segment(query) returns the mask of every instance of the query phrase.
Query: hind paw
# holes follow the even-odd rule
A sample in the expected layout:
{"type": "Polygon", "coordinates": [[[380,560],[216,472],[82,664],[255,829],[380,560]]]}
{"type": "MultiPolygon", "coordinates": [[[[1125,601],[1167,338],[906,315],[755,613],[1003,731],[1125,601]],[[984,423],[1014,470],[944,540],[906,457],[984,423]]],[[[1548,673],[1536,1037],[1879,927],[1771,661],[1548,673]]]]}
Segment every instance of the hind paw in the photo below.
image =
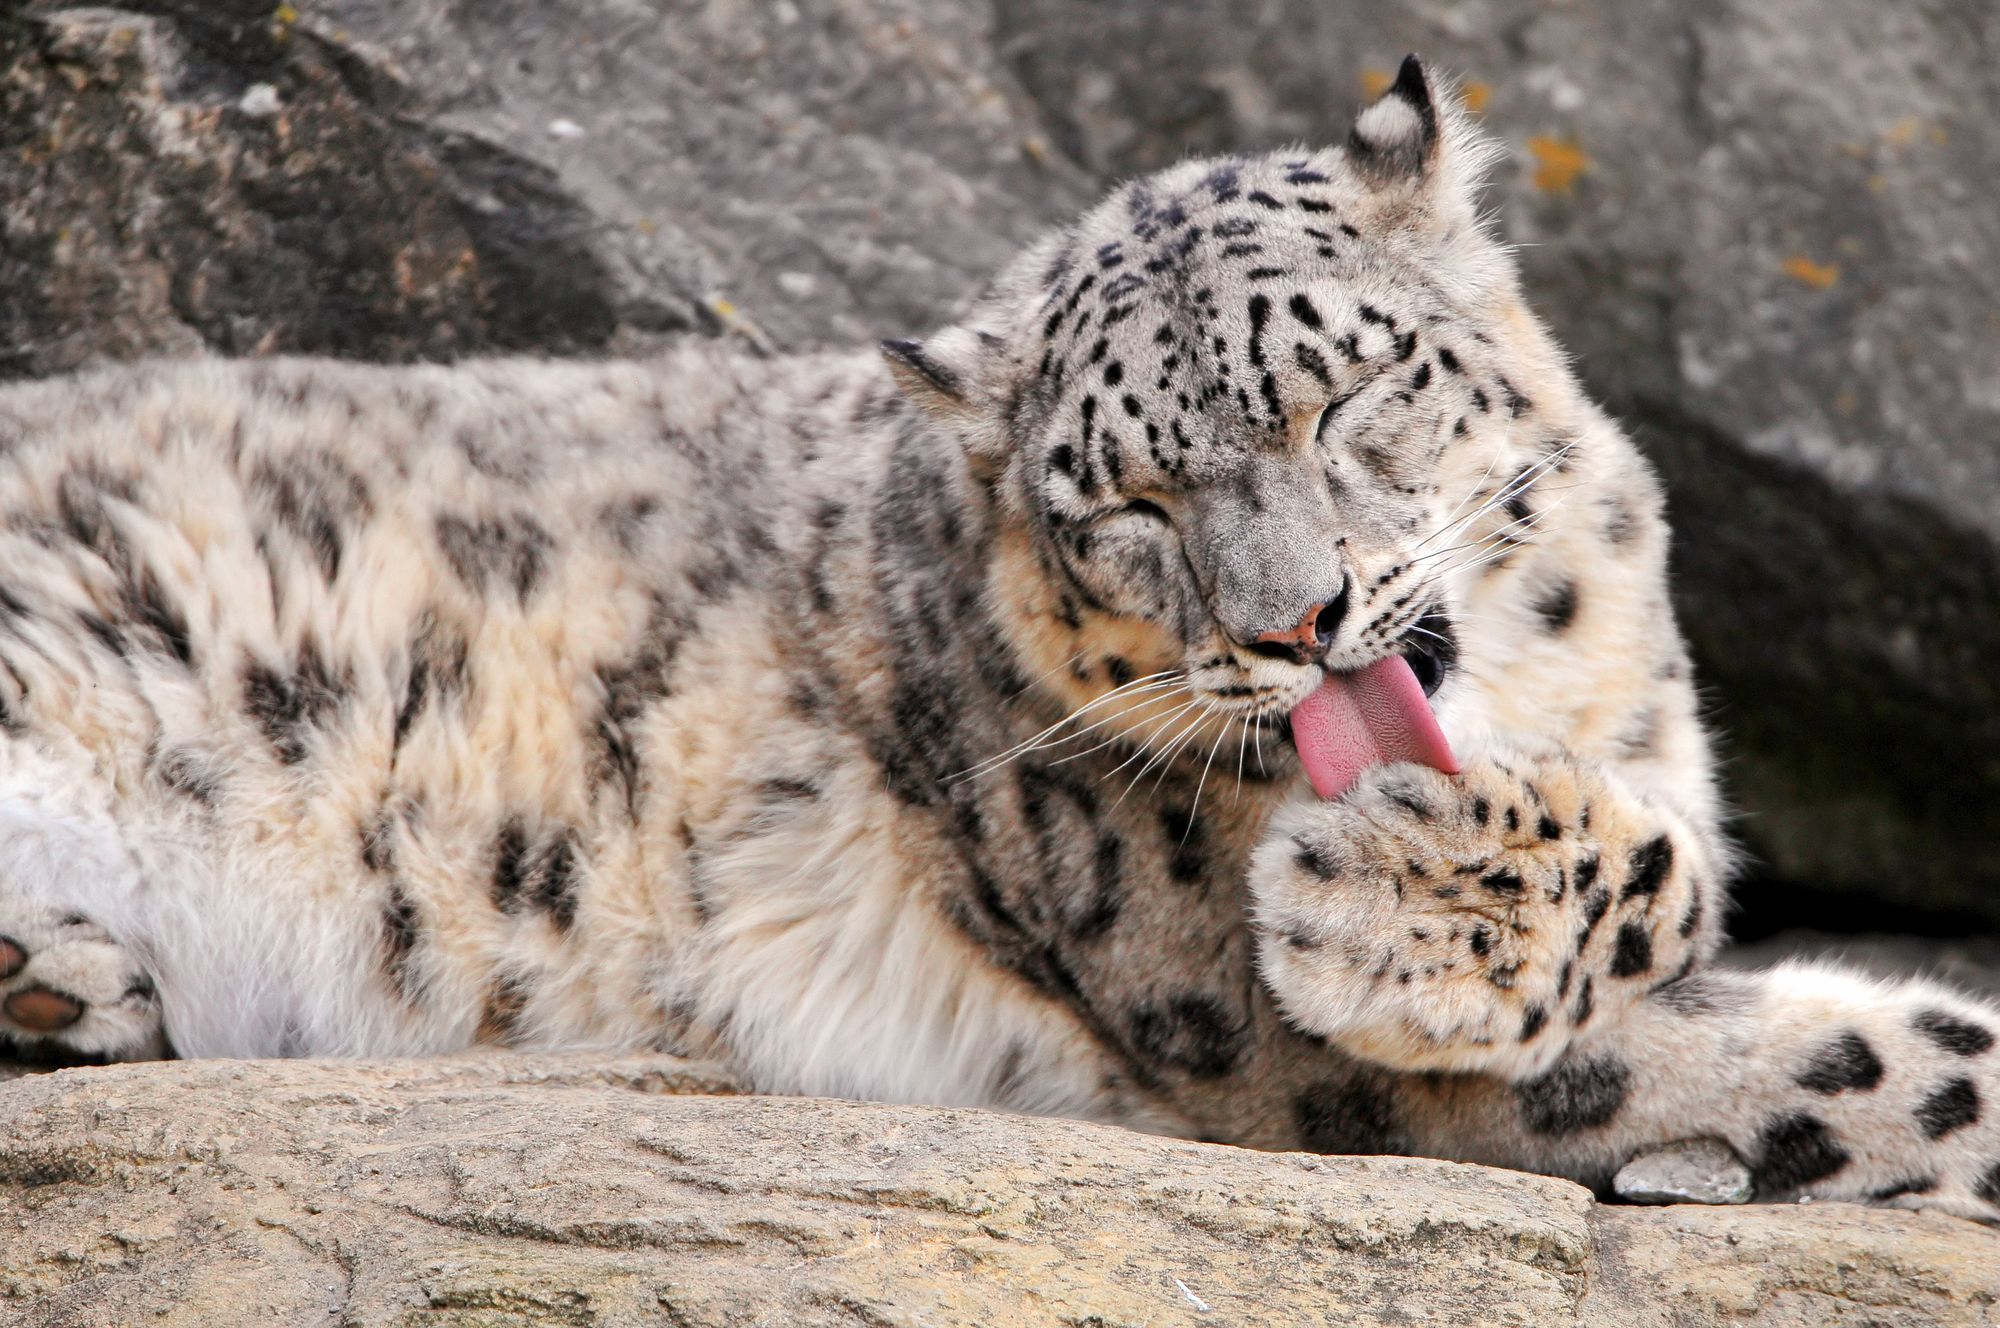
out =
{"type": "Polygon", "coordinates": [[[54,1061],[147,1059],[167,1054],[159,1000],[153,981],[130,952],[90,920],[79,915],[6,910],[0,917],[0,1042],[25,1058],[54,1061]]]}

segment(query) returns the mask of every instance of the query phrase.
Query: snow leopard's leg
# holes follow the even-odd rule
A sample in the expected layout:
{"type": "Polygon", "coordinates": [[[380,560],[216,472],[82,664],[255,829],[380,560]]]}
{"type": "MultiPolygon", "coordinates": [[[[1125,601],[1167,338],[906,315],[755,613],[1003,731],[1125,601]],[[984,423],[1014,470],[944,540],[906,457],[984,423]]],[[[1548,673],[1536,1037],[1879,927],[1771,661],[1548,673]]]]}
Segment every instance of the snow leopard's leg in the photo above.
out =
{"type": "Polygon", "coordinates": [[[1591,1027],[1545,1072],[1512,1084],[1485,1076],[1384,1075],[1384,1115],[1393,1118],[1390,1147],[1564,1175],[1598,1186],[1636,1152],[1664,1142],[1701,1136],[1724,1139],[1750,1164],[1759,1201],[1838,1198],[2000,1219],[2000,1009],[1928,981],[1876,981],[1820,963],[1790,963],[1758,972],[1707,970],[1657,988],[1613,1020],[1591,1027]]]}
{"type": "Polygon", "coordinates": [[[146,1059],[168,1054],[156,967],[139,945],[132,924],[144,892],[143,875],[111,821],[76,808],[57,809],[44,792],[32,798],[0,798],[0,1052],[54,1061],[146,1059]]]}
{"type": "Polygon", "coordinates": [[[425,957],[434,978],[426,1002],[409,1001],[397,983],[414,965],[410,950],[421,940],[438,945],[441,927],[417,936],[406,895],[352,887],[368,869],[356,841],[340,834],[339,808],[322,822],[277,821],[281,834],[242,834],[232,846],[203,803],[138,797],[90,760],[42,759],[32,743],[0,734],[0,1056],[59,1062],[186,1056],[424,1055],[470,1045],[481,1012],[478,988],[451,966],[448,953],[425,957]]]}
{"type": "Polygon", "coordinates": [[[79,1058],[118,1060],[157,1058],[167,1052],[156,982],[134,951],[121,944],[85,914],[16,906],[12,899],[0,904],[0,1033],[0,1047],[27,1058],[71,1062],[79,1058]]]}
{"type": "Polygon", "coordinates": [[[1291,808],[1279,817],[1252,870],[1264,974],[1291,1020],[1381,1069],[1317,1113],[1361,1115],[1376,1146],[1566,1175],[1599,1186],[1638,1151],[1682,1138],[1721,1137],[1751,1164],[1760,1198],[1833,1197],[2000,1217],[2000,1011],[1929,982],[1878,983],[1822,965],[1788,965],[1756,974],[1701,968],[1720,940],[1722,850],[1711,832],[1627,784],[1614,769],[1569,757],[1474,759],[1457,778],[1405,765],[1375,770],[1342,801],[1291,808]]]}
{"type": "Polygon", "coordinates": [[[1564,755],[1531,757],[1511,753],[1470,759],[1457,777],[1410,765],[1378,767],[1338,802],[1298,804],[1279,812],[1250,872],[1262,974],[1291,1022],[1363,1059],[1401,1069],[1475,1071],[1521,1080],[1542,1072],[1590,1028],[1617,1020],[1656,987],[1690,973],[1717,945],[1723,850],[1712,831],[1635,790],[1608,767],[1564,755]]]}
{"type": "Polygon", "coordinates": [[[307,1026],[315,986],[330,986],[340,957],[314,934],[328,930],[301,892],[282,889],[279,876],[246,879],[225,869],[213,825],[174,820],[169,810],[135,805],[128,785],[105,775],[106,764],[61,744],[0,733],[0,1056],[64,1063],[145,1059],[176,1054],[251,1056],[297,1054],[291,1029],[307,1026]]]}

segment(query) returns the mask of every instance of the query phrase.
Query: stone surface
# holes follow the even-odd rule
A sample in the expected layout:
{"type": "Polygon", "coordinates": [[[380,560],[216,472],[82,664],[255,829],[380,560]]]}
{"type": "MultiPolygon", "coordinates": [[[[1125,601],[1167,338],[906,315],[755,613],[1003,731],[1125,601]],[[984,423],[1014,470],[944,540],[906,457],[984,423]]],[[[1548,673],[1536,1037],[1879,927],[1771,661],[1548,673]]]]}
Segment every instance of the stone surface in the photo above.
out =
{"type": "Polygon", "coordinates": [[[1723,951],[1722,963],[1739,968],[1764,968],[1786,959],[1822,960],[1885,978],[1920,976],[1945,981],[1976,997],[2000,1002],[2000,937],[1977,935],[1948,939],[1889,934],[1836,934],[1797,928],[1751,944],[1735,946],[1723,951]]]}
{"type": "Polygon", "coordinates": [[[662,9],[639,1],[137,0],[98,10],[19,2],[0,8],[0,374],[48,374],[99,358],[155,353],[317,351],[392,360],[528,347],[569,354],[639,350],[685,331],[793,348],[906,333],[933,323],[1019,243],[1114,177],[1195,152],[1337,138],[1364,90],[1412,48],[1455,70],[1512,155],[1493,192],[1504,232],[1521,243],[1529,285],[1596,391],[1641,433],[1668,477],[1678,521],[1680,601],[1729,742],[1744,834],[1773,877],[1869,901],[2000,922],[2000,420],[2000,63],[2000,9],[1982,0],[1936,0],[1887,12],[1872,0],[1589,4],[1151,0],[710,0],[662,9]]]}
{"type": "Polygon", "coordinates": [[[1708,1139],[1679,1142],[1639,1155],[1620,1169],[1613,1178],[1614,1194],[1628,1202],[1652,1205],[1691,1203],[1716,1205],[1744,1204],[1752,1200],[1754,1188],[1749,1170],[1725,1142],[1708,1139]]]}
{"type": "Polygon", "coordinates": [[[1835,1206],[1649,1210],[1601,1207],[1568,1182],[1448,1163],[1270,1154],[982,1112],[720,1095],[727,1078],[683,1062],[496,1059],[372,1064],[195,1062],[63,1071],[0,1084],[0,1320],[30,1328],[141,1324],[566,1325],[1088,1325],[1429,1323],[1624,1328],[1727,1322],[1927,1328],[1996,1322],[1995,1233],[1952,1218],[1835,1206]]]}
{"type": "Polygon", "coordinates": [[[927,330],[1042,228],[1094,200],[1097,184],[1045,145],[1032,110],[993,53],[987,5],[953,0],[713,0],[670,7],[616,0],[549,5],[538,0],[492,0],[473,6],[437,0],[328,0],[307,6],[322,31],[387,59],[423,96],[429,121],[525,155],[556,175],[564,191],[600,221],[605,243],[640,268],[665,266],[682,288],[783,348],[862,343],[927,330]]]}
{"type": "Polygon", "coordinates": [[[471,6],[380,0],[274,6],[267,0],[132,0],[117,7],[81,8],[36,1],[0,12],[0,374],[51,374],[92,360],[152,354],[316,352],[376,359],[449,358],[477,351],[640,352],[670,332],[733,333],[782,347],[858,341],[924,327],[1047,222],[1087,200],[1094,187],[1035,140],[996,78],[981,11],[884,0],[802,6],[712,2],[666,24],[651,6],[608,0],[553,7],[517,0],[471,6]]]}
{"type": "Polygon", "coordinates": [[[99,359],[218,352],[242,355],[297,351],[391,359],[450,357],[477,349],[541,349],[573,354],[605,347],[622,323],[671,328],[696,325],[689,299],[674,290],[619,290],[590,236],[596,222],[537,165],[491,145],[400,118],[407,93],[343,47],[239,4],[195,7],[176,17],[124,9],[7,10],[0,22],[0,367],[14,374],[51,374],[99,359]]]}

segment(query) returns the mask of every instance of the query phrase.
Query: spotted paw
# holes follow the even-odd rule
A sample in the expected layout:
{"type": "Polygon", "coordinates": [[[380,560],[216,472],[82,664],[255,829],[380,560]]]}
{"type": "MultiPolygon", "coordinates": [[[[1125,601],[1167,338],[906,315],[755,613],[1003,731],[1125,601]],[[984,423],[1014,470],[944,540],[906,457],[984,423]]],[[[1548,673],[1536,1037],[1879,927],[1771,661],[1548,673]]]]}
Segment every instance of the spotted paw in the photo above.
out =
{"type": "Polygon", "coordinates": [[[153,982],[127,950],[86,917],[8,907],[0,909],[0,1043],[16,1054],[35,1059],[144,1059],[166,1053],[158,998],[153,982]]]}
{"type": "Polygon", "coordinates": [[[1281,814],[1254,861],[1251,875],[1262,973],[1291,1021],[1359,1056],[1404,1069],[1473,1070],[1521,1079],[1546,1069],[1580,1026],[1676,975],[1691,952],[1700,915],[1697,874],[1680,856],[1667,820],[1585,764],[1557,758],[1524,763],[1477,762],[1455,777],[1412,765],[1378,767],[1340,801],[1296,806],[1281,814]]]}

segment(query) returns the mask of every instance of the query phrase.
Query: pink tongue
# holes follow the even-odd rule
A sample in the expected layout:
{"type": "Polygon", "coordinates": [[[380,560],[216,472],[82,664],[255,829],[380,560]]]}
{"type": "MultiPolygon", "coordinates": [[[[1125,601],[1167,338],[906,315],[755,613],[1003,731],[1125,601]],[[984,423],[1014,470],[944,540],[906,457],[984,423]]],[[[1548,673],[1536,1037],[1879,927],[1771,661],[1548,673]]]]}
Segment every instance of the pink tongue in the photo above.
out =
{"type": "Polygon", "coordinates": [[[1335,799],[1347,792],[1367,769],[1379,763],[1416,762],[1453,775],[1460,769],[1417,681],[1406,660],[1391,656],[1355,673],[1330,675],[1324,685],[1295,708],[1290,717],[1295,744],[1314,789],[1324,799],[1335,799]]]}

